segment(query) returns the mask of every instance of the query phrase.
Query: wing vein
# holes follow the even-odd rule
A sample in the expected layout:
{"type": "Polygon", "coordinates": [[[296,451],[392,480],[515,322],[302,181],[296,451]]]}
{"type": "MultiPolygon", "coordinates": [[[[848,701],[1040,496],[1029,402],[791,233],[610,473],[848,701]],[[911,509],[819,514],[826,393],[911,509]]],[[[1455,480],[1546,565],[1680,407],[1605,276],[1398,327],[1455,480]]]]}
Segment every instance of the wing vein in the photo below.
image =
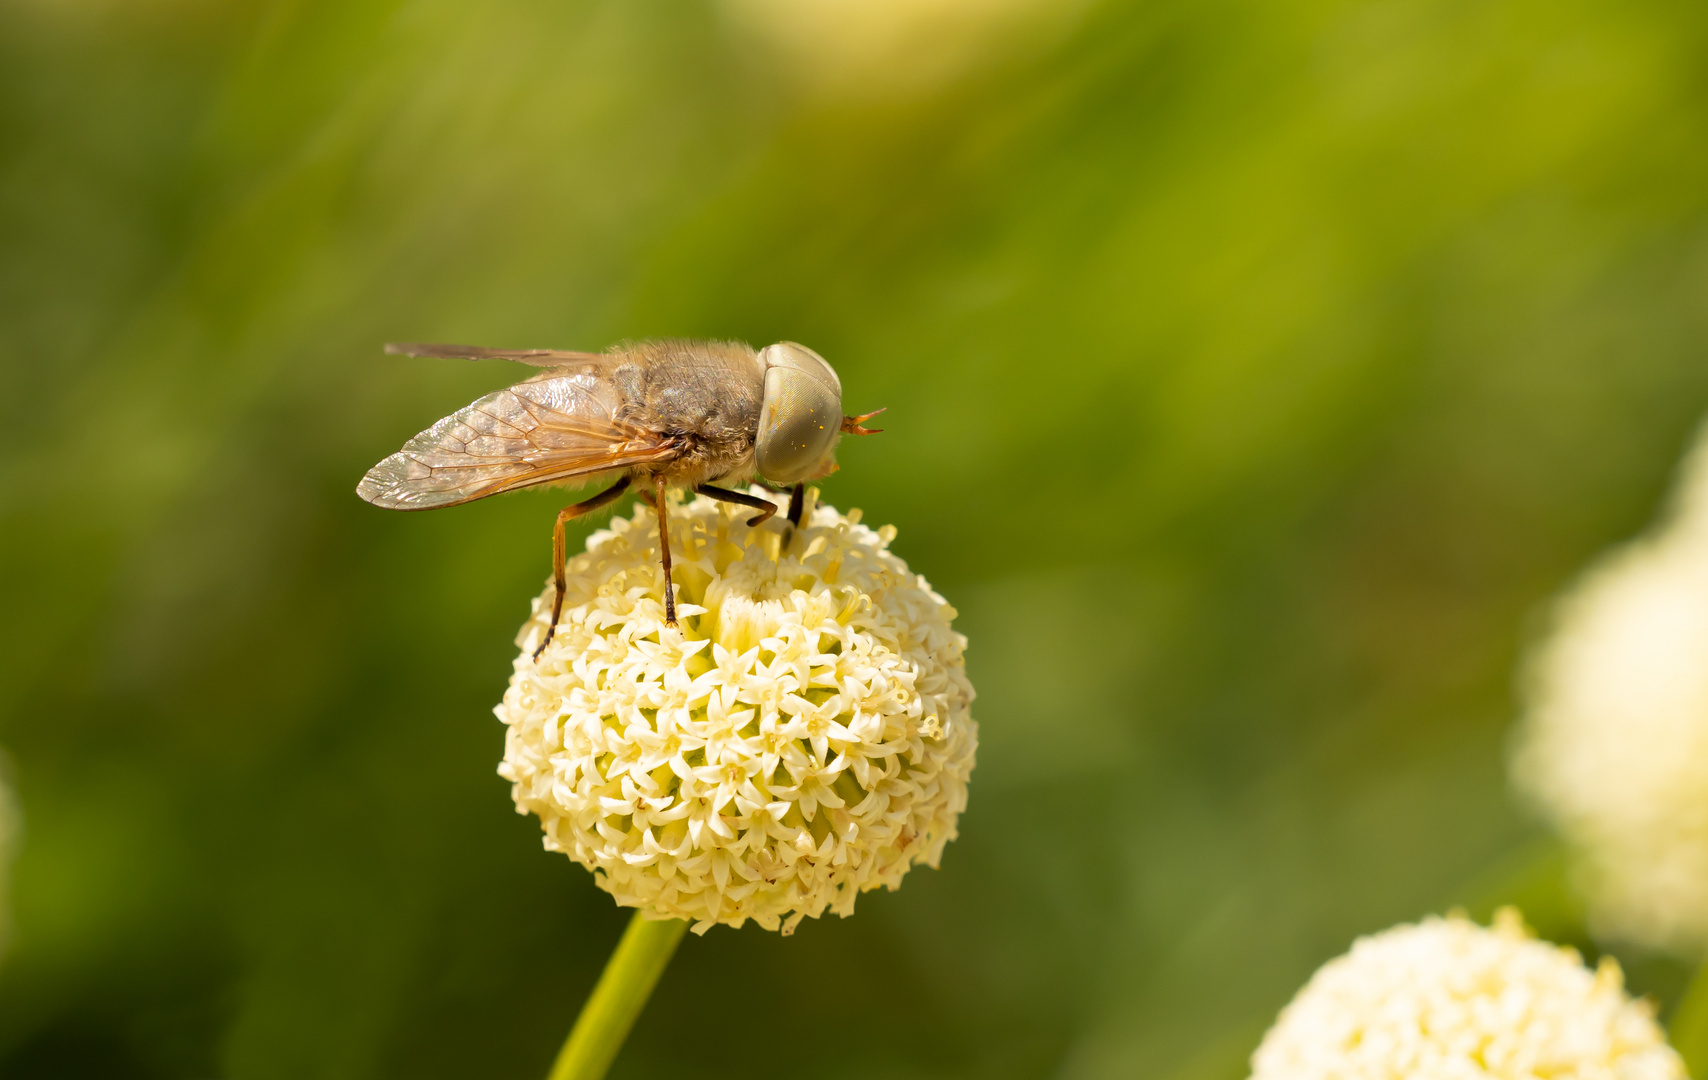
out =
{"type": "MultiPolygon", "coordinates": [[[[485,396],[416,435],[398,452],[371,468],[357,489],[363,498],[378,505],[400,509],[426,509],[449,506],[524,487],[567,482],[665,460],[675,453],[674,443],[664,434],[618,418],[620,404],[614,387],[598,381],[591,371],[566,372],[542,377],[485,396]]],[[[464,355],[435,352],[423,355],[464,355]]]]}

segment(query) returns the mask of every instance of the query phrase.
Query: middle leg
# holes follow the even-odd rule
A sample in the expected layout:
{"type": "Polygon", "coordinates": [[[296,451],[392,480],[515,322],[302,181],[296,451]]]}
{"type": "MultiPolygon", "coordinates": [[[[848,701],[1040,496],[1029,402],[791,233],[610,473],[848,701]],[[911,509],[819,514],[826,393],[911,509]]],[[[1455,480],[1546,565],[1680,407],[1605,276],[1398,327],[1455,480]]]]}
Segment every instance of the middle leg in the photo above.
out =
{"type": "Polygon", "coordinates": [[[657,514],[663,575],[663,590],[666,613],[665,625],[673,628],[677,626],[673,593],[671,559],[668,525],[666,491],[665,482],[662,476],[655,474],[653,478],[653,501],[657,514]]]}

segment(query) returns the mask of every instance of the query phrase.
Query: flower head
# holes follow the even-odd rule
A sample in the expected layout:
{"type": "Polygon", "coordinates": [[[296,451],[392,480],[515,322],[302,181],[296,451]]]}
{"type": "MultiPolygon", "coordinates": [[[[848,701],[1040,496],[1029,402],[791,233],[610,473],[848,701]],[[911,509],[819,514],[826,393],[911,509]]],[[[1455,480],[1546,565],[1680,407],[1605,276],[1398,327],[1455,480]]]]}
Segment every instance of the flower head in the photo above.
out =
{"type": "Polygon", "coordinates": [[[1672,520],[1662,530],[1615,553],[1592,571],[1557,608],[1554,632],[1533,657],[1527,688],[1528,711],[1515,761],[1515,776],[1580,853],[1580,875],[1597,931],[1691,954],[1708,948],[1708,444],[1705,439],[1685,471],[1672,520]]]}
{"type": "Polygon", "coordinates": [[[512,781],[517,811],[539,815],[547,846],[585,865],[619,902],[656,916],[689,919],[697,930],[751,920],[788,934],[804,916],[851,913],[859,891],[897,885],[912,864],[936,865],[963,809],[978,736],[963,662],[964,638],[950,628],[954,610],[887,548],[895,529],[872,530],[828,507],[816,507],[797,530],[778,517],[752,530],[743,523],[751,511],[699,497],[670,511],[679,629],[665,627],[655,518],[644,507],[589,538],[586,553],[569,560],[563,613],[554,639],[535,663],[531,654],[543,636],[553,594],[549,584],[517,638],[521,651],[498,715],[508,728],[501,775],[512,781]]]}
{"type": "Polygon", "coordinates": [[[1468,1080],[1488,1078],[1586,1080],[1686,1080],[1681,1058],[1669,1047],[1647,1004],[1627,997],[1618,965],[1608,958],[1592,973],[1574,951],[1532,939],[1515,911],[1506,908],[1487,930],[1461,916],[1431,918],[1358,940],[1349,953],[1324,965],[1283,1011],[1252,1058],[1253,1080],[1468,1080]]]}

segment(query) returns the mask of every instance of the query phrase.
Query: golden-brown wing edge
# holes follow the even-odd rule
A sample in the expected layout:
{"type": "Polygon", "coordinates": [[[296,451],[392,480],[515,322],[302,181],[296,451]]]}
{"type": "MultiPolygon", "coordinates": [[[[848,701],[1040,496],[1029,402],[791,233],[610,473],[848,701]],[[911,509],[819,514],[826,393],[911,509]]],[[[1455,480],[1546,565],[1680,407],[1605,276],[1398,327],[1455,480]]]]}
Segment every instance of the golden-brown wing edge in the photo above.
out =
{"type": "Polygon", "coordinates": [[[370,469],[358,486],[357,493],[367,502],[386,509],[417,511],[454,506],[529,487],[594,481],[601,476],[668,459],[674,450],[663,449],[644,454],[635,453],[612,455],[599,459],[581,459],[561,467],[541,466],[498,478],[450,488],[424,489],[409,475],[417,464],[404,451],[391,455],[370,469]]]}

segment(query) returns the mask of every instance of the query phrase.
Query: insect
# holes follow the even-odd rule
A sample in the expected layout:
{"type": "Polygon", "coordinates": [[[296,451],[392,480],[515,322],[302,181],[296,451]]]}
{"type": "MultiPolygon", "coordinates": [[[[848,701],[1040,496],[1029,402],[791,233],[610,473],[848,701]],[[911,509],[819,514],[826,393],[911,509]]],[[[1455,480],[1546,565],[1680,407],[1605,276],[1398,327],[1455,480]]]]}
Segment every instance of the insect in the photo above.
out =
{"type": "Polygon", "coordinates": [[[476,401],[430,426],[367,472],[356,489],[361,498],[379,507],[401,510],[432,510],[527,487],[589,484],[615,478],[609,488],[559,511],[553,531],[554,600],[551,621],[536,658],[554,636],[565,594],[565,526],[569,521],[612,503],[632,486],[654,507],[658,519],[667,626],[676,625],[665,491],[678,487],[760,511],[747,522],[754,527],[777,513],[777,503],[715,484],[738,484],[760,476],[774,492],[790,488],[789,521],[799,525],[806,482],[835,472],[834,450],[841,434],[878,434],[862,424],[883,409],[853,417],[841,413],[841,382],[829,364],[813,350],[788,341],[757,350],[738,342],[659,340],[619,345],[604,353],[536,349],[508,350],[440,344],[387,344],[386,352],[421,357],[512,360],[544,369],[532,377],[476,401]]]}

